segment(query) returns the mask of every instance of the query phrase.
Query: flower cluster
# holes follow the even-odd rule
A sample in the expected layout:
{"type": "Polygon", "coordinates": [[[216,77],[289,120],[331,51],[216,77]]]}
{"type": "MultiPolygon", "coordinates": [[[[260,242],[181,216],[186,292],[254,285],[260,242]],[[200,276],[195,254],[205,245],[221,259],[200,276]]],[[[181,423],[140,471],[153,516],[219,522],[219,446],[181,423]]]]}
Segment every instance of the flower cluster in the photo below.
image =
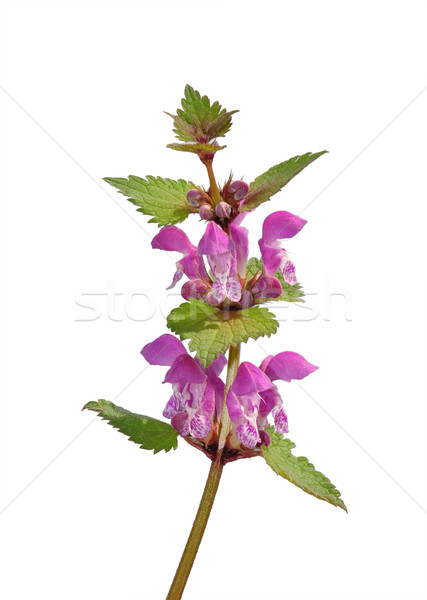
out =
{"type": "MultiPolygon", "coordinates": [[[[227,361],[222,354],[205,369],[198,359],[191,357],[180,340],[170,334],[164,334],[145,346],[140,352],[151,365],[169,366],[163,382],[172,384],[172,394],[163,412],[181,436],[201,440],[207,446],[217,444],[219,425],[224,400],[225,384],[219,377],[227,361]]],[[[273,419],[276,430],[280,433],[288,433],[288,422],[282,399],[278,389],[274,382],[278,380],[289,382],[302,379],[317,369],[298,353],[285,351],[273,356],[266,357],[259,367],[249,362],[243,362],[239,365],[236,376],[227,394],[225,399],[232,426],[227,441],[227,448],[232,449],[248,448],[252,449],[260,444],[269,445],[270,439],[265,430],[270,414],[273,419]]]]}
{"type": "Polygon", "coordinates": [[[259,243],[263,264],[263,272],[247,278],[248,248],[248,230],[240,225],[247,212],[237,213],[233,212],[233,203],[243,202],[248,188],[243,181],[235,181],[225,185],[221,193],[222,200],[213,208],[211,199],[206,192],[195,189],[190,190],[186,197],[191,204],[200,203],[199,211],[202,217],[209,220],[205,231],[197,246],[193,245],[186,234],[176,226],[166,226],[152,239],[152,248],[179,252],[184,256],[176,264],[177,269],[169,289],[173,287],[185,275],[189,278],[182,287],[182,295],[186,300],[193,298],[201,300],[212,306],[220,307],[247,308],[265,299],[281,297],[282,285],[276,275],[280,270],[286,283],[294,286],[297,282],[295,268],[280,240],[294,237],[307,222],[303,219],[286,211],[278,211],[268,216],[263,223],[262,236],[259,243]],[[209,205],[207,199],[211,200],[209,205]]]}
{"type": "MultiPolygon", "coordinates": [[[[198,207],[201,219],[207,221],[205,230],[197,246],[193,245],[184,231],[173,225],[164,226],[152,241],[152,248],[182,253],[182,257],[177,263],[170,289],[185,275],[188,279],[182,286],[181,294],[187,300],[194,298],[221,310],[248,308],[264,300],[280,297],[283,290],[281,281],[277,277],[279,270],[287,284],[294,286],[297,282],[294,265],[280,241],[294,237],[307,222],[303,219],[286,211],[273,212],[264,221],[259,246],[262,259],[262,271],[254,274],[247,270],[249,249],[248,230],[240,224],[248,212],[239,212],[249,189],[245,182],[230,179],[220,191],[220,201],[216,203],[204,189],[191,189],[187,194],[187,201],[194,207],[198,207]]],[[[284,352],[266,358],[259,367],[245,361],[239,365],[234,381],[225,395],[225,385],[219,376],[227,361],[222,354],[205,369],[198,359],[190,356],[181,342],[171,334],[161,336],[143,348],[141,353],[150,364],[169,366],[164,382],[172,384],[173,393],[162,413],[183,437],[202,441],[205,447],[217,444],[223,403],[225,400],[232,426],[226,442],[229,449],[254,448],[261,444],[268,445],[270,440],[265,430],[270,414],[279,433],[288,433],[288,422],[282,399],[274,381],[281,380],[288,382],[305,377],[317,368],[295,352],[284,352]]]]}

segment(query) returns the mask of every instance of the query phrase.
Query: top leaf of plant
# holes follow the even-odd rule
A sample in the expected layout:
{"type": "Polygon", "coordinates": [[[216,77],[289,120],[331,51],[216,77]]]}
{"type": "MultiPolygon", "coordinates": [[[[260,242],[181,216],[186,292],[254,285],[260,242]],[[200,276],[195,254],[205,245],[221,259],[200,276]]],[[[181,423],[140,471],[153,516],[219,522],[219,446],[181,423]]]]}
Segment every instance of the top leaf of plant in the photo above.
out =
{"type": "Polygon", "coordinates": [[[328,151],[323,151],[316,153],[307,153],[300,156],[296,156],[273,167],[255,179],[250,185],[249,191],[240,207],[240,212],[250,211],[269,199],[275,194],[279,192],[287,183],[307,166],[313,162],[328,151]]]}
{"type": "Polygon", "coordinates": [[[159,177],[147,176],[146,179],[132,175],[127,178],[104,178],[105,181],[117,189],[123,194],[128,197],[128,200],[137,206],[139,206],[138,211],[153,217],[148,221],[156,223],[160,226],[179,223],[185,220],[189,214],[198,211],[186,200],[186,195],[189,190],[195,187],[193,183],[185,181],[181,179],[176,181],[159,177]]]}
{"type": "Polygon", "coordinates": [[[181,102],[183,109],[177,109],[177,114],[173,115],[166,113],[174,119],[174,131],[178,139],[185,142],[191,142],[206,143],[218,137],[223,137],[229,130],[232,124],[232,115],[238,111],[228,111],[224,108],[216,101],[212,104],[207,96],[202,96],[198,91],[193,89],[190,85],[186,85],[184,94],[185,95],[181,102]]]}
{"type": "Polygon", "coordinates": [[[328,478],[314,468],[307,458],[294,456],[291,451],[295,448],[295,444],[290,440],[284,437],[271,426],[265,429],[271,437],[271,443],[267,446],[262,446],[262,454],[267,463],[277,474],[293,483],[307,493],[341,508],[347,512],[347,508],[340,495],[340,493],[328,478]]]}

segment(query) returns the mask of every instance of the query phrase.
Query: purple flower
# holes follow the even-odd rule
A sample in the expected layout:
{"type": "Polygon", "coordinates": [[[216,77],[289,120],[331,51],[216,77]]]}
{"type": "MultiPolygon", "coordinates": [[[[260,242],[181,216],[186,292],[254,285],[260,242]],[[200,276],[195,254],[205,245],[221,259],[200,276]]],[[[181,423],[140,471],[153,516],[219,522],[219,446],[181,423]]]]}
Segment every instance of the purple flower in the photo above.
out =
{"type": "Polygon", "coordinates": [[[293,237],[300,231],[307,221],[297,216],[285,211],[280,211],[271,214],[264,220],[262,237],[259,242],[265,273],[273,275],[280,269],[286,282],[292,285],[297,284],[297,279],[295,273],[295,268],[286,251],[281,245],[279,240],[293,237]]]}
{"type": "Polygon", "coordinates": [[[161,365],[170,367],[166,374],[164,382],[171,383],[173,392],[163,412],[164,417],[171,419],[172,426],[184,437],[188,435],[197,439],[204,439],[210,434],[219,408],[219,415],[222,406],[224,390],[224,385],[218,376],[226,364],[226,359],[222,354],[206,369],[202,367],[199,361],[190,356],[182,343],[171,334],[164,334],[142,348],[141,353],[148,362],[153,365],[161,365]]]}
{"type": "Polygon", "coordinates": [[[180,229],[174,226],[165,226],[160,231],[153,239],[151,243],[153,249],[160,249],[168,251],[175,251],[183,254],[183,258],[176,263],[177,269],[171,284],[167,289],[174,287],[184,274],[190,279],[197,278],[204,280],[209,280],[204,264],[203,258],[197,252],[197,248],[190,241],[187,235],[180,229]]]}
{"type": "Polygon", "coordinates": [[[199,242],[198,249],[199,254],[206,255],[215,280],[212,285],[210,294],[207,295],[207,303],[214,305],[220,304],[227,298],[232,302],[238,302],[241,297],[242,288],[240,283],[236,277],[237,271],[236,246],[231,237],[216,223],[211,221],[207,225],[205,233],[199,242]]]}
{"type": "Polygon", "coordinates": [[[267,419],[271,412],[276,430],[280,433],[288,433],[288,422],[286,414],[283,408],[283,401],[276,386],[273,382],[278,379],[289,382],[295,379],[302,379],[318,368],[307,361],[299,354],[292,352],[283,352],[273,356],[268,356],[261,364],[259,368],[248,362],[242,363],[239,367],[234,381],[227,395],[226,402],[229,413],[238,441],[246,447],[253,448],[259,443],[269,444],[269,439],[264,430],[268,423],[267,419]]]}

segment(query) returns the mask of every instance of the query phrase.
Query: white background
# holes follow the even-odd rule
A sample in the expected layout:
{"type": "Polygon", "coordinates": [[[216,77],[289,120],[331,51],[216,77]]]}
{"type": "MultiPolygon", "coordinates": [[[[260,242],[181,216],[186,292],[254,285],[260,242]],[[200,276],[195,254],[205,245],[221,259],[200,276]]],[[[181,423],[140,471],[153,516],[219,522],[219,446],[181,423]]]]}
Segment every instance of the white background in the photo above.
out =
{"type": "MultiPolygon", "coordinates": [[[[3,271],[2,302],[1,511],[1,590],[3,599],[156,600],[165,597],[192,522],[209,466],[206,458],[181,442],[178,452],[155,455],[142,451],[81,406],[102,397],[135,411],[159,417],[169,394],[160,366],[147,368],[138,351],[166,329],[164,316],[180,297],[164,298],[176,257],[152,251],[148,241],[158,230],[101,179],[105,176],[154,175],[208,182],[198,158],[166,149],[173,140],[171,121],[162,111],[175,111],[187,82],[231,110],[239,107],[225,150],[216,159],[216,174],[221,183],[232,172],[248,181],[280,161],[308,151],[331,151],[298,176],[282,193],[247,218],[255,249],[263,216],[282,208],[306,217],[309,225],[287,245],[308,296],[306,307],[281,308],[279,335],[247,345],[243,357],[259,363],[267,351],[296,350],[321,368],[298,386],[281,384],[293,442],[341,489],[349,514],[311,497],[275,475],[259,458],[227,466],[208,528],[185,593],[185,599],[418,600],[427,598],[426,565],[426,252],[426,4],[422,2],[124,2],[2,2],[1,27],[1,166],[3,271]]],[[[196,219],[185,228],[196,243],[202,232],[196,219]]]]}

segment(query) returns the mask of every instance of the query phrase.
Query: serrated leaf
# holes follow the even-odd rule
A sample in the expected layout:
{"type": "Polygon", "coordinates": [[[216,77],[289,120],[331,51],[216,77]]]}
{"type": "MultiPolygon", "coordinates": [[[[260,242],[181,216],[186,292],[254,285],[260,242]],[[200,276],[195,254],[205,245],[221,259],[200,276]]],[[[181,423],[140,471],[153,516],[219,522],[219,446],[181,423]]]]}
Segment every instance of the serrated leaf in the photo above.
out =
{"type": "Polygon", "coordinates": [[[313,162],[328,151],[322,151],[317,153],[307,153],[300,156],[296,156],[273,167],[258,177],[250,184],[249,191],[239,209],[241,212],[250,211],[264,202],[269,200],[272,196],[280,191],[287,183],[307,166],[313,162]]]}
{"type": "Polygon", "coordinates": [[[180,336],[181,340],[190,339],[189,350],[197,352],[197,356],[205,368],[221,353],[225,353],[231,345],[236,346],[241,343],[247,342],[249,338],[256,339],[262,336],[269,336],[277,331],[279,325],[274,316],[267,308],[255,306],[244,310],[234,310],[227,312],[221,311],[198,300],[193,299],[172,310],[167,319],[169,329],[180,336]]]}
{"type": "Polygon", "coordinates": [[[187,192],[196,186],[191,182],[187,182],[181,179],[177,180],[165,179],[158,177],[149,176],[145,179],[132,175],[127,178],[104,178],[105,181],[117,189],[121,193],[127,197],[130,202],[139,207],[138,211],[153,218],[148,221],[156,223],[160,226],[179,223],[185,220],[189,214],[197,212],[196,208],[190,205],[186,198],[187,192]]]}
{"type": "Polygon", "coordinates": [[[201,154],[211,154],[223,149],[227,146],[220,146],[216,144],[189,143],[172,143],[167,145],[167,147],[174,150],[194,153],[201,154]]]}
{"type": "Polygon", "coordinates": [[[279,475],[299,487],[307,493],[336,506],[340,507],[347,512],[346,506],[340,496],[340,493],[327,477],[315,469],[313,465],[304,457],[296,457],[290,451],[297,446],[290,440],[285,438],[280,434],[271,426],[265,428],[271,438],[271,443],[267,446],[261,446],[262,454],[268,465],[279,475]]]}
{"type": "MultiPolygon", "coordinates": [[[[276,298],[267,298],[262,300],[258,300],[258,302],[282,301],[293,302],[303,302],[304,293],[300,284],[291,285],[285,281],[282,273],[279,269],[274,276],[280,281],[282,288],[282,295],[276,298]]],[[[263,260],[252,256],[248,261],[246,268],[246,280],[248,281],[256,276],[258,277],[262,275],[263,269],[263,260]]]]}
{"type": "Polygon", "coordinates": [[[225,111],[217,101],[212,104],[207,96],[202,96],[198,91],[187,85],[185,88],[184,97],[181,102],[183,109],[177,109],[177,115],[173,115],[166,113],[174,119],[174,131],[179,140],[186,142],[193,141],[205,143],[218,137],[223,137],[230,129],[232,122],[232,115],[239,111],[225,111]]]}
{"type": "Polygon", "coordinates": [[[87,403],[83,408],[89,410],[97,412],[99,416],[128,437],[133,442],[139,445],[142,449],[153,450],[155,454],[163,450],[167,452],[172,449],[176,449],[178,443],[176,430],[169,424],[153,418],[133,413],[106,400],[99,400],[87,403]]]}

